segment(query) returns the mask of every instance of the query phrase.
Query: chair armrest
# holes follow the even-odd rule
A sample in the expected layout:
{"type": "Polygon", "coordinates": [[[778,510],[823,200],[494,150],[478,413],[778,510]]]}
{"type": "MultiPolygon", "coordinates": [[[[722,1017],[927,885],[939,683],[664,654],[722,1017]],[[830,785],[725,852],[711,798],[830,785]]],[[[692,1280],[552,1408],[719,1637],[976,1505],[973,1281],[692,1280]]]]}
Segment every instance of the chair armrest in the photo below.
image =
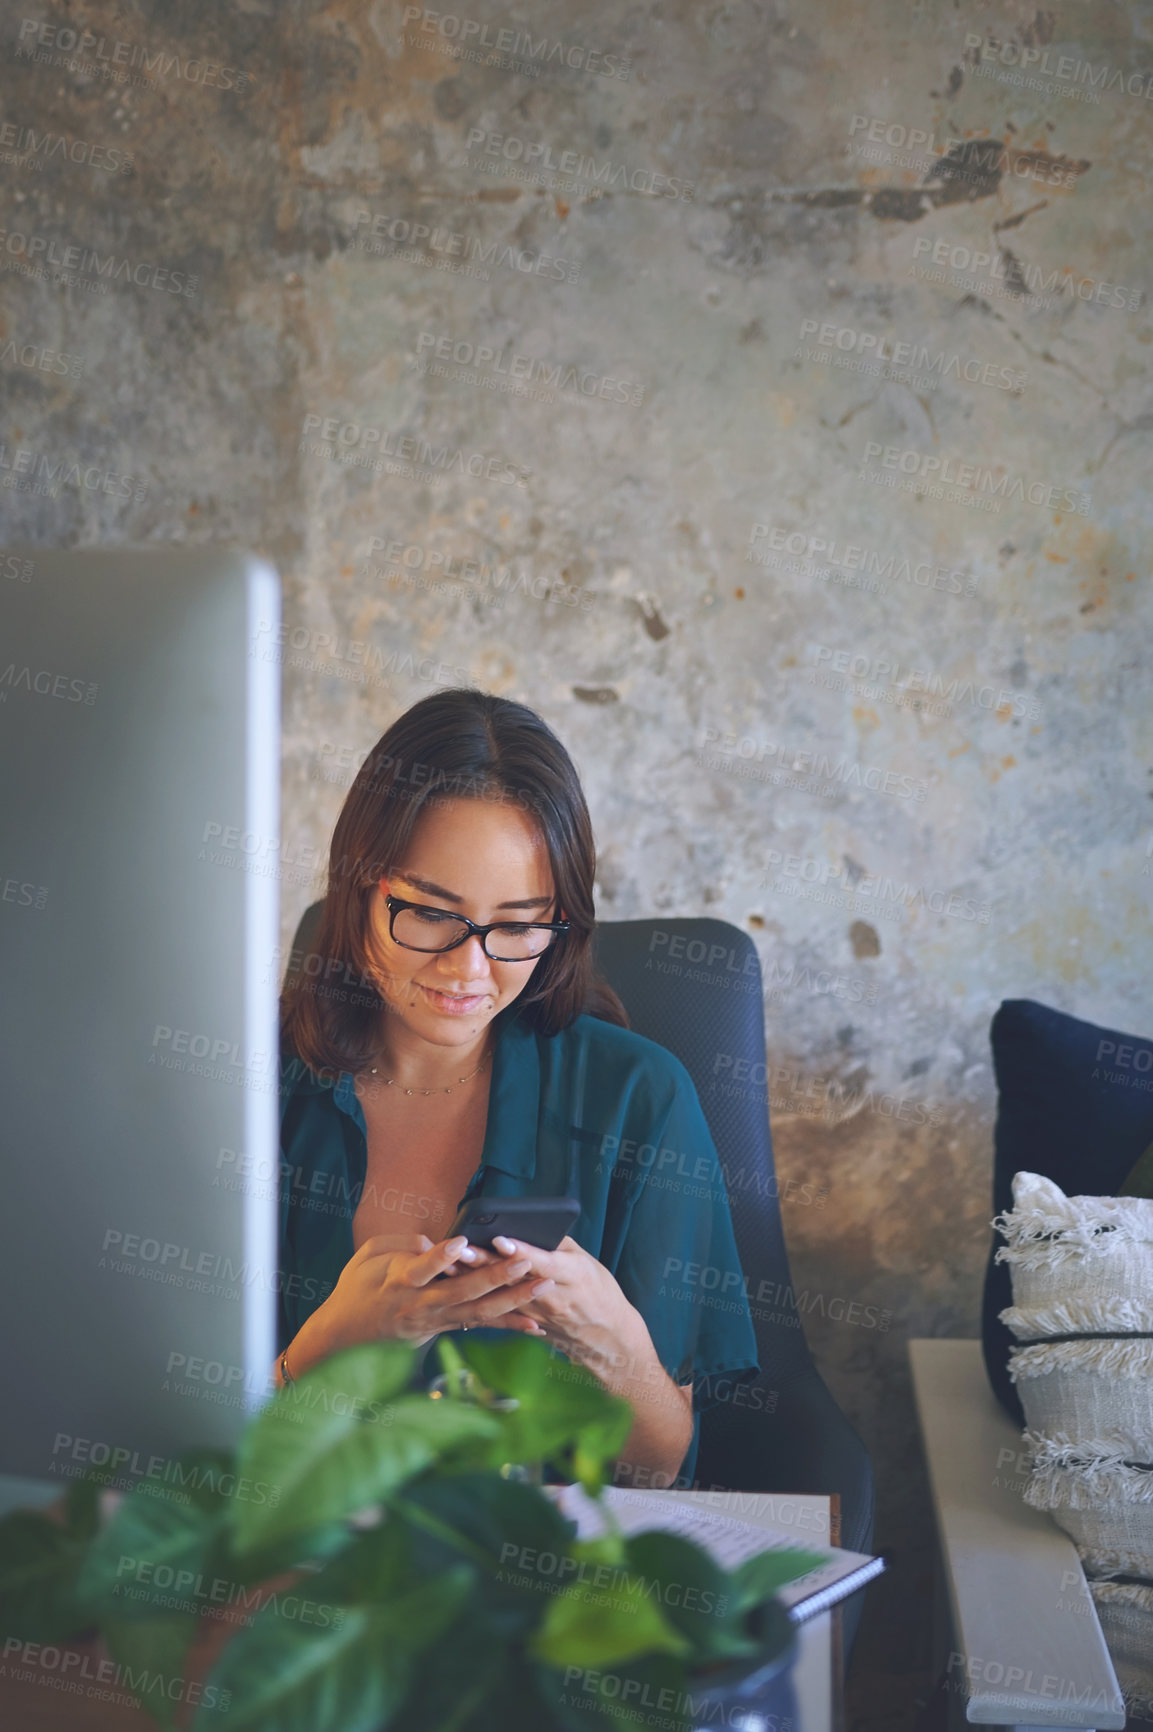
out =
{"type": "Polygon", "coordinates": [[[1124,1704],[1076,1550],[1048,1515],[1027,1505],[1020,1494],[1028,1469],[1018,1431],[993,1397],[985,1372],[979,1340],[912,1340],[909,1347],[917,1409],[928,1467],[956,1646],[948,1661],[945,1686],[965,1696],[967,1720],[984,1725],[1116,1729],[1126,1725],[1124,1704]]]}
{"type": "MultiPolygon", "coordinates": [[[[839,1494],[842,1523],[840,1544],[845,1550],[872,1551],[875,1491],[871,1463],[864,1446],[812,1364],[800,1376],[785,1380],[775,1393],[772,1407],[739,1407],[729,1399],[701,1415],[701,1436],[696,1472],[697,1486],[708,1489],[719,1485],[745,1492],[839,1494]]],[[[862,1588],[842,1604],[845,1662],[852,1653],[867,1590],[862,1588]]]]}
{"type": "Polygon", "coordinates": [[[741,1407],[729,1399],[702,1414],[696,1478],[702,1488],[724,1485],[729,1489],[754,1492],[840,1494],[842,1527],[840,1545],[846,1549],[868,1552],[872,1544],[874,1513],[874,1486],[870,1460],[862,1443],[813,1366],[772,1393],[774,1405],[741,1407]]]}

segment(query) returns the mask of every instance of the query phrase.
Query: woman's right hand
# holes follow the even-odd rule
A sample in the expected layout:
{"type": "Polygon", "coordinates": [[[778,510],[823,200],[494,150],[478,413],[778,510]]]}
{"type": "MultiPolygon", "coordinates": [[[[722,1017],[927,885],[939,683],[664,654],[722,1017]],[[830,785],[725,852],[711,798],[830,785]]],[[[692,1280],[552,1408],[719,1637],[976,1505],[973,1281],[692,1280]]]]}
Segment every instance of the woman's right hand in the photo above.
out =
{"type": "Polygon", "coordinates": [[[373,1340],[402,1339],[421,1345],[440,1332],[466,1327],[497,1326],[540,1335],[539,1325],[515,1309],[552,1284],[532,1276],[528,1258],[497,1259],[485,1251],[470,1247],[463,1235],[434,1244],[426,1235],[378,1235],[365,1241],[346,1264],[333,1291],[304,1324],[288,1349],[289,1369],[294,1378],[342,1348],[373,1340]],[[475,1250],[473,1260],[461,1257],[469,1249],[475,1250]]]}

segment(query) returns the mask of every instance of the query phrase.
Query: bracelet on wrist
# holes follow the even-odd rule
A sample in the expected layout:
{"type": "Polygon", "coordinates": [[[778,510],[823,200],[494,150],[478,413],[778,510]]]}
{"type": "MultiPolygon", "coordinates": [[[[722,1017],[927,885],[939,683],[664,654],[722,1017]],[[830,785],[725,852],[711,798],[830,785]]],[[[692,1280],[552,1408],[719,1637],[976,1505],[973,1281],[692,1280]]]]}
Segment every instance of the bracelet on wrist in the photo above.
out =
{"type": "Polygon", "coordinates": [[[296,1381],[289,1370],[287,1360],[287,1347],[282,1353],[280,1357],[279,1366],[283,1386],[288,1387],[296,1381]]]}

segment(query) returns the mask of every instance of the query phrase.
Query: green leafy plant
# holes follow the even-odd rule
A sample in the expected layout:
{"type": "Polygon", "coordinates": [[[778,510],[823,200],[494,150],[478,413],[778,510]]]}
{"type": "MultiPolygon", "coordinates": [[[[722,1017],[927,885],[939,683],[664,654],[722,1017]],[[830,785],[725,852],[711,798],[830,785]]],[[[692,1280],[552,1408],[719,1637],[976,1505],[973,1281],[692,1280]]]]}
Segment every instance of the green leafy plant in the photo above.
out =
{"type": "Polygon", "coordinates": [[[633,1424],[631,1410],[588,1373],[529,1337],[438,1344],[449,1388],[441,1395],[411,1388],[414,1352],[406,1343],[365,1344],[334,1356],[273,1397],[247,1424],[236,1451],[198,1450],[183,1455],[163,1484],[141,1484],[101,1526],[99,1472],[72,1486],[56,1513],[20,1511],[0,1522],[0,1628],[7,1639],[57,1643],[101,1632],[117,1675],[163,1727],[183,1723],[192,1703],[194,1732],[459,1732],[635,1729],[630,1700],[662,1700],[668,1725],[692,1723],[676,1706],[733,1663],[766,1658],[765,1607],[780,1587],[825,1560],[815,1552],[777,1551],[754,1557],[731,1574],[679,1535],[655,1531],[624,1536],[610,1516],[603,1537],[583,1542],[541,1488],[514,1476],[524,1468],[550,1469],[598,1496],[633,1424]],[[185,1689],[190,1648],[208,1616],[233,1626],[207,1678],[185,1689]],[[472,1399],[452,1398],[464,1382],[472,1399]]]}

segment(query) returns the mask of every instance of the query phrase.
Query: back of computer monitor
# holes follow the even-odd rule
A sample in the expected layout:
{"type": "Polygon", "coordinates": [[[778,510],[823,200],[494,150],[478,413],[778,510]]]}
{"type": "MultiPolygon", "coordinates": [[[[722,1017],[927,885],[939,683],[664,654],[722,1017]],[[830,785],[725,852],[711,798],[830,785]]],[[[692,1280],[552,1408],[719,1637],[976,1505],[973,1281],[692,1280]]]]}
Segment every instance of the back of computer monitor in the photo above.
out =
{"type": "Polygon", "coordinates": [[[94,551],[0,550],[0,1247],[5,1396],[0,1424],[0,1473],[59,1486],[98,1466],[121,1488],[173,1479],[176,1456],[197,1444],[228,1445],[266,1394],[275,1347],[277,1147],[277,1002],[279,758],[278,577],[268,565],[237,552],[152,547],[94,551]]]}

